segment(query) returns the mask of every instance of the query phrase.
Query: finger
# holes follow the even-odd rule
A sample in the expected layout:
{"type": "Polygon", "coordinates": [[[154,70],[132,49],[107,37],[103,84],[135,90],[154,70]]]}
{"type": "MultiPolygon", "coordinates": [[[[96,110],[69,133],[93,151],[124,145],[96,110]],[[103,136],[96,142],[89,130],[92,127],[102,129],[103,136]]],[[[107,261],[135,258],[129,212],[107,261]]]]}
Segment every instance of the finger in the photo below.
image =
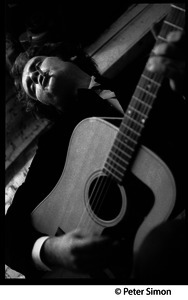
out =
{"type": "Polygon", "coordinates": [[[177,77],[178,75],[182,76],[183,71],[185,67],[185,63],[180,61],[174,60],[159,56],[155,57],[151,57],[148,61],[148,62],[146,66],[148,71],[155,72],[157,72],[164,75],[165,76],[171,78],[177,77]]]}
{"type": "Polygon", "coordinates": [[[171,90],[178,91],[181,93],[184,93],[185,85],[185,80],[182,80],[178,78],[177,79],[173,80],[175,79],[170,79],[170,87],[173,89],[171,90]]]}
{"type": "Polygon", "coordinates": [[[156,55],[164,56],[168,56],[170,58],[179,58],[183,59],[185,56],[185,34],[184,32],[176,31],[174,32],[172,32],[167,35],[167,43],[161,43],[155,46],[152,52],[156,55]]]}
{"type": "Polygon", "coordinates": [[[167,40],[168,42],[179,43],[185,42],[185,32],[183,31],[174,31],[170,32],[167,36],[167,40]]]}
{"type": "Polygon", "coordinates": [[[182,58],[182,49],[178,47],[172,43],[162,43],[155,46],[152,52],[157,56],[165,56],[169,58],[173,58],[175,59],[182,58]]]}
{"type": "Polygon", "coordinates": [[[74,229],[75,230],[69,232],[68,234],[72,235],[73,239],[74,238],[82,239],[88,236],[88,234],[84,232],[81,228],[78,228],[74,229]]]}
{"type": "Polygon", "coordinates": [[[97,236],[99,237],[88,237],[88,238],[77,241],[77,242],[74,246],[74,248],[72,252],[76,255],[91,253],[91,255],[95,254],[96,253],[102,253],[106,251],[112,246],[114,241],[111,239],[107,237],[97,236]]]}

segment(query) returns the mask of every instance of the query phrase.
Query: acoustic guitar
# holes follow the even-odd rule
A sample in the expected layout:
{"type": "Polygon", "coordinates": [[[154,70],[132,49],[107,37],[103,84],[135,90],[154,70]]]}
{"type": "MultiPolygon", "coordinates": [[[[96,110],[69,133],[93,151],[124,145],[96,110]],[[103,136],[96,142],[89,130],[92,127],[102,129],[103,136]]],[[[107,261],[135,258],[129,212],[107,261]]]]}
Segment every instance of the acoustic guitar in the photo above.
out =
{"type": "MultiPolygon", "coordinates": [[[[125,270],[131,260],[130,253],[136,255],[146,235],[156,226],[168,219],[175,205],[176,193],[176,184],[170,169],[155,153],[143,145],[138,144],[148,119],[163,80],[163,75],[149,72],[145,67],[119,128],[104,119],[92,117],[82,120],[73,131],[70,141],[65,165],[61,177],[52,191],[32,212],[32,221],[34,228],[43,233],[53,236],[69,232],[80,227],[84,233],[111,234],[125,239],[126,245],[123,249],[125,256],[129,257],[125,262],[125,270]]],[[[164,21],[156,43],[164,42],[168,33],[175,30],[183,30],[185,17],[185,9],[183,4],[172,5],[169,13],[164,21]]],[[[90,274],[73,274],[61,269],[58,273],[48,272],[48,277],[61,278],[90,277],[90,274]]],[[[118,261],[103,272],[110,277],[127,276],[123,269],[119,273],[116,269],[118,261]]]]}

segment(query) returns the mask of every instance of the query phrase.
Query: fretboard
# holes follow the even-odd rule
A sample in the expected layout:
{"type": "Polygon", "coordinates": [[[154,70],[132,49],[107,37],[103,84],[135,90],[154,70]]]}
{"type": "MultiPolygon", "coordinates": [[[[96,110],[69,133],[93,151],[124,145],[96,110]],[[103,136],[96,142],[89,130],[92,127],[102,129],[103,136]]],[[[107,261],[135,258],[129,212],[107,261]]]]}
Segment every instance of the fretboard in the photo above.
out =
{"type": "MultiPolygon", "coordinates": [[[[132,97],[129,105],[126,111],[113,145],[103,168],[103,172],[114,179],[118,182],[121,182],[129,166],[134,154],[145,125],[155,101],[159,89],[162,83],[163,79],[163,75],[151,72],[145,67],[134,93],[132,97]]],[[[162,42],[166,42],[166,38],[169,32],[179,30],[183,30],[184,26],[185,18],[185,11],[184,4],[172,4],[170,11],[164,21],[155,45],[162,42]]]]}

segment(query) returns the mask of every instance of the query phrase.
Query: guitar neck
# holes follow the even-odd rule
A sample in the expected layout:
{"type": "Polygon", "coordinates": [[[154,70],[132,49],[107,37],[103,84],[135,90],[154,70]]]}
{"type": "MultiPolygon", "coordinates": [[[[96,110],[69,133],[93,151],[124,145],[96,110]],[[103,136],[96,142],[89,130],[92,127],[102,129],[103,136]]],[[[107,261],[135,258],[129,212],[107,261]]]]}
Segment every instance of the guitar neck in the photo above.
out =
{"type": "MultiPolygon", "coordinates": [[[[122,182],[124,176],[129,166],[147,120],[152,109],[164,76],[160,74],[154,73],[149,71],[145,68],[138,83],[129,105],[125,113],[124,118],[120,126],[118,133],[116,137],[112,148],[107,159],[104,167],[103,172],[114,179],[118,182],[122,182]]],[[[155,46],[159,43],[166,42],[166,38],[169,32],[179,30],[183,30],[185,21],[185,11],[184,4],[172,4],[170,11],[163,23],[162,27],[156,41],[155,46]]],[[[153,54],[152,51],[150,56],[153,54]]]]}

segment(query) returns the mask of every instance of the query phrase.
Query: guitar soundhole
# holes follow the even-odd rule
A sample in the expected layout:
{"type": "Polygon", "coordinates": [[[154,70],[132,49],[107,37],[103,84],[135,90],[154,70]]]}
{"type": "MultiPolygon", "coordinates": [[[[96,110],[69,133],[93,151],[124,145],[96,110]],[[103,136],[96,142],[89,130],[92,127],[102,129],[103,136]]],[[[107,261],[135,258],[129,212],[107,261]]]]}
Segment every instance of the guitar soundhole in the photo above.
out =
{"type": "Polygon", "coordinates": [[[120,189],[116,183],[111,179],[105,176],[100,176],[96,178],[95,178],[90,185],[89,190],[88,196],[89,198],[89,204],[91,208],[91,209],[97,217],[105,221],[109,221],[114,219],[119,215],[122,205],[122,197],[120,189]]]}

